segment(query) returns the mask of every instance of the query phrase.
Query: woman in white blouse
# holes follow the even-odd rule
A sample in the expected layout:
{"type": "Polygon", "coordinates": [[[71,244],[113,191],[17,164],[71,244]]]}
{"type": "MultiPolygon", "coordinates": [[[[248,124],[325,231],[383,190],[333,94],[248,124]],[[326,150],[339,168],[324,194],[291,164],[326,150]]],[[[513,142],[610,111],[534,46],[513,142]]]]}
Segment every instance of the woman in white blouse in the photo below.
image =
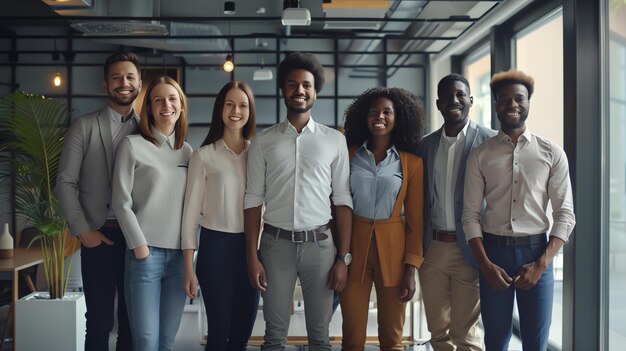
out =
{"type": "Polygon", "coordinates": [[[181,234],[181,221],[188,162],[192,149],[185,141],[187,129],[187,100],[179,85],[171,77],[162,77],[155,80],[148,86],[140,116],[140,134],[127,136],[120,144],[114,170],[112,204],[127,243],[127,251],[125,265],[125,292],[132,337],[135,351],[155,351],[172,350],[182,316],[186,297],[180,287],[183,282],[183,260],[180,242],[181,234]]]}
{"type": "Polygon", "coordinates": [[[259,300],[259,293],[248,283],[243,216],[243,200],[245,191],[247,154],[250,141],[255,132],[255,104],[252,90],[245,82],[233,81],[224,86],[216,97],[210,130],[201,147],[193,152],[190,160],[183,215],[182,234],[182,247],[184,254],[184,290],[190,298],[196,298],[196,286],[199,282],[206,307],[208,330],[206,350],[219,351],[245,350],[255,321],[259,300]],[[198,254],[195,273],[193,265],[193,255],[197,248],[198,254]],[[197,233],[201,225],[199,245],[197,233]]]}

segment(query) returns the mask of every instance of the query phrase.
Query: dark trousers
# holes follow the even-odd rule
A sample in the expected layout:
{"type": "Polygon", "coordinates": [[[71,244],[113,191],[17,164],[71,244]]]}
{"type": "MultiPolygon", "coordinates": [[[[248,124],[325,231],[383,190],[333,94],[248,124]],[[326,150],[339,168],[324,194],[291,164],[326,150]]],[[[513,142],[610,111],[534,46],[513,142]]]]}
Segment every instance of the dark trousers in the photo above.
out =
{"type": "Polygon", "coordinates": [[[196,266],[196,271],[206,309],[208,326],[207,344],[205,350],[218,351],[245,351],[253,328],[257,313],[260,294],[249,283],[248,278],[245,245],[245,237],[243,233],[228,233],[202,228],[196,266]]]}
{"type": "Polygon", "coordinates": [[[132,343],[124,293],[124,272],[126,244],[121,230],[102,227],[100,232],[114,242],[114,246],[103,243],[96,247],[92,248],[81,247],[81,261],[83,288],[86,301],[86,329],[85,351],[108,351],[109,336],[114,324],[114,304],[116,293],[118,297],[117,311],[118,321],[118,334],[116,346],[116,351],[132,351],[132,343]]]}

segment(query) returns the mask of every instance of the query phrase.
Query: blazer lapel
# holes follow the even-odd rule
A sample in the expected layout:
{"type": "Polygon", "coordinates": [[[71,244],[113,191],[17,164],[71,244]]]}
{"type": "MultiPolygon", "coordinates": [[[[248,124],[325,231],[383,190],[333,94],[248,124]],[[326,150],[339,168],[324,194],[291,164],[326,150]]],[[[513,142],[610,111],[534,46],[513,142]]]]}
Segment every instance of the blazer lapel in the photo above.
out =
{"type": "Polygon", "coordinates": [[[393,207],[391,217],[395,217],[400,216],[403,207],[404,201],[406,194],[409,175],[408,172],[408,160],[406,152],[402,151],[399,151],[400,161],[401,161],[402,177],[402,181],[400,189],[393,207]]]}
{"type": "Polygon", "coordinates": [[[428,180],[428,186],[430,197],[427,201],[429,206],[432,204],[434,193],[434,171],[436,154],[439,143],[440,143],[443,127],[433,133],[432,141],[428,148],[428,153],[427,157],[425,161],[426,163],[425,168],[428,174],[427,178],[428,180]]]}
{"type": "Polygon", "coordinates": [[[455,189],[458,195],[462,196],[462,192],[463,188],[465,171],[466,167],[466,160],[474,145],[478,134],[478,130],[477,126],[473,121],[468,121],[469,125],[466,132],[466,136],[465,140],[464,147],[458,170],[458,173],[455,189]]]}
{"type": "Polygon", "coordinates": [[[112,171],[115,155],[113,155],[112,135],[110,122],[108,112],[105,107],[98,112],[97,120],[100,133],[101,140],[105,150],[107,166],[107,173],[110,181],[112,178],[112,171]]]}

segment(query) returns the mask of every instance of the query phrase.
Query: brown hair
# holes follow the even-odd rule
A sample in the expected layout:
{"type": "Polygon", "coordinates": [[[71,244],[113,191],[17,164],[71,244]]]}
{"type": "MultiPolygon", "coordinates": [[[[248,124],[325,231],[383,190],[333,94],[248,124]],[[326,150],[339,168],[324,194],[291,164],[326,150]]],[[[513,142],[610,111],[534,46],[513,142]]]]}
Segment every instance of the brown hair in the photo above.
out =
{"type": "Polygon", "coordinates": [[[106,81],[108,78],[109,70],[111,65],[118,62],[122,62],[127,61],[132,63],[136,68],[140,79],[141,75],[141,71],[137,56],[134,52],[127,50],[122,50],[113,54],[106,59],[104,66],[104,80],[106,81]]]}
{"type": "Polygon", "coordinates": [[[187,98],[179,85],[175,80],[168,76],[162,76],[152,81],[149,85],[146,91],[140,115],[140,134],[147,140],[156,145],[157,141],[152,132],[150,127],[154,124],[154,116],[148,112],[151,103],[150,94],[155,87],[160,84],[169,84],[175,88],[179,95],[181,103],[181,114],[175,125],[175,149],[180,149],[184,144],[187,131],[187,113],[188,105],[187,98]]]}
{"type": "Polygon", "coordinates": [[[516,84],[522,84],[527,88],[528,92],[528,99],[530,99],[533,93],[534,89],[534,79],[530,76],[523,72],[518,70],[512,70],[499,72],[493,75],[490,84],[491,91],[494,99],[498,100],[496,94],[498,89],[503,85],[516,84]]]}
{"type": "Polygon", "coordinates": [[[222,87],[216,98],[213,109],[211,125],[210,129],[204,141],[201,146],[203,146],[211,144],[223,137],[224,127],[223,117],[222,115],[227,93],[231,90],[237,88],[243,91],[247,95],[249,102],[249,117],[247,123],[243,126],[242,131],[243,136],[246,140],[250,140],[256,132],[256,113],[254,96],[251,88],[246,82],[234,80],[228,83],[222,87]]]}

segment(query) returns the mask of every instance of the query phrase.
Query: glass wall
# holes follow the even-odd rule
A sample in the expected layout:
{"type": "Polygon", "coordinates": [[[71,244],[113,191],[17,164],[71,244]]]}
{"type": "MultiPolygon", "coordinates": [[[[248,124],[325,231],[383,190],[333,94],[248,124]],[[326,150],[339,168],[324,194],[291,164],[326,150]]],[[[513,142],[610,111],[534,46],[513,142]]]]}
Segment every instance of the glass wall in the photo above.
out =
{"type": "Polygon", "coordinates": [[[608,211],[609,225],[609,249],[608,272],[609,276],[608,285],[609,290],[608,307],[608,334],[610,350],[622,350],[626,344],[626,289],[626,141],[624,137],[626,133],[626,3],[612,0],[609,9],[609,67],[608,71],[609,87],[609,104],[608,129],[607,133],[609,140],[609,207],[608,211]]]}
{"type": "MultiPolygon", "coordinates": [[[[563,30],[562,11],[558,10],[518,33],[514,38],[514,67],[525,72],[535,79],[535,90],[530,100],[531,104],[529,117],[526,123],[528,129],[535,134],[548,139],[563,147],[563,30]]],[[[562,346],[563,288],[563,249],[554,258],[553,264],[555,277],[555,292],[550,335],[550,341],[553,345],[558,347],[562,346]]],[[[547,210],[548,216],[552,221],[550,206],[547,210]]]]}
{"type": "Polygon", "coordinates": [[[470,110],[469,117],[477,123],[485,127],[491,127],[491,97],[489,84],[491,77],[491,61],[490,46],[486,45],[474,54],[469,56],[463,62],[464,70],[463,74],[467,78],[470,85],[473,98],[473,106],[470,110]]]}

